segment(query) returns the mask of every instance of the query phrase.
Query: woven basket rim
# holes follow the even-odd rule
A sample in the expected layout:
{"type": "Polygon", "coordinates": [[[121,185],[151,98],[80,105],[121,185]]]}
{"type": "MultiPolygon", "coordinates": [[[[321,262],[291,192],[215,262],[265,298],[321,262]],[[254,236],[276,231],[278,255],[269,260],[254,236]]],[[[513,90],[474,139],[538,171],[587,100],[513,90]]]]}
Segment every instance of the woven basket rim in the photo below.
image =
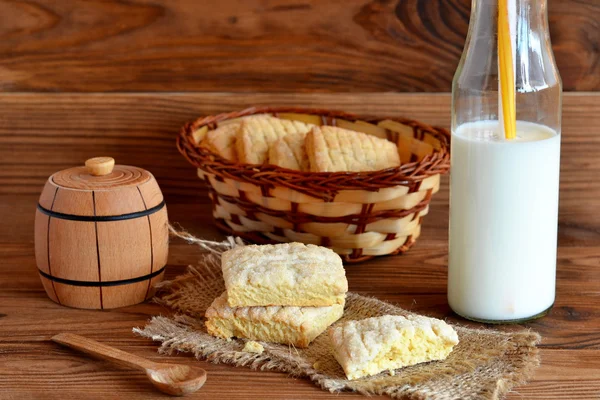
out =
{"type": "Polygon", "coordinates": [[[184,125],[181,129],[177,138],[177,147],[181,154],[194,166],[222,178],[227,178],[260,186],[264,188],[282,186],[315,197],[330,200],[341,190],[359,190],[376,191],[380,189],[402,185],[415,190],[423,179],[434,175],[447,173],[450,166],[450,134],[447,129],[428,125],[416,120],[400,117],[385,117],[363,116],[336,110],[298,107],[281,107],[262,106],[247,108],[243,110],[201,117],[184,125]],[[433,153],[424,157],[421,161],[406,163],[396,167],[376,171],[360,172],[312,172],[292,170],[272,165],[260,165],[244,164],[228,160],[195,143],[193,132],[204,126],[215,127],[217,123],[225,120],[263,113],[294,113],[318,115],[335,125],[335,119],[342,119],[352,121],[359,120],[367,122],[375,122],[387,119],[411,126],[415,137],[428,133],[434,136],[441,144],[440,149],[434,149],[433,153]]]}

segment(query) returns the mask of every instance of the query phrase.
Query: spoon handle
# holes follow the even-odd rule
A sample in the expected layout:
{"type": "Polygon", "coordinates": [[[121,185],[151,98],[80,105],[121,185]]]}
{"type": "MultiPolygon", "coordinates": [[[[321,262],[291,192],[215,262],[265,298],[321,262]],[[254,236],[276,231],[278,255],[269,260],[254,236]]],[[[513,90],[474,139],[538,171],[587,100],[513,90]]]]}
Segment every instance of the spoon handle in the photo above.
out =
{"type": "Polygon", "coordinates": [[[118,362],[123,365],[129,366],[144,370],[153,368],[155,363],[145,358],[141,357],[119,350],[115,348],[98,342],[94,340],[70,333],[61,333],[52,337],[51,340],[55,342],[94,356],[104,359],[118,362]]]}

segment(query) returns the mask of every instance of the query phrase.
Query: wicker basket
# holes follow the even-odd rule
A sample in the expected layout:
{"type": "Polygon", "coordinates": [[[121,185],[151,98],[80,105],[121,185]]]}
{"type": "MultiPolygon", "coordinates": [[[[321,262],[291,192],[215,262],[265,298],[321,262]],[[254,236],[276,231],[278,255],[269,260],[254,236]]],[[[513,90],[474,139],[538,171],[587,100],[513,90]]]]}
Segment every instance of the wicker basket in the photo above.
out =
{"type": "Polygon", "coordinates": [[[177,140],[178,149],[198,171],[198,176],[207,183],[217,226],[224,231],[256,243],[271,243],[297,241],[330,247],[343,257],[346,262],[360,262],[376,256],[403,253],[413,245],[420,234],[422,218],[427,214],[431,196],[439,190],[440,175],[449,170],[449,134],[445,129],[429,126],[413,120],[398,118],[387,118],[399,124],[394,131],[386,130],[387,139],[398,143],[402,166],[371,172],[336,172],[320,173],[296,171],[269,165],[250,165],[231,162],[197,144],[200,135],[225,121],[254,114],[266,113],[289,118],[298,114],[318,116],[321,124],[343,126],[349,121],[379,122],[382,118],[366,118],[342,112],[316,109],[256,107],[241,111],[199,118],[183,127],[177,140]]]}

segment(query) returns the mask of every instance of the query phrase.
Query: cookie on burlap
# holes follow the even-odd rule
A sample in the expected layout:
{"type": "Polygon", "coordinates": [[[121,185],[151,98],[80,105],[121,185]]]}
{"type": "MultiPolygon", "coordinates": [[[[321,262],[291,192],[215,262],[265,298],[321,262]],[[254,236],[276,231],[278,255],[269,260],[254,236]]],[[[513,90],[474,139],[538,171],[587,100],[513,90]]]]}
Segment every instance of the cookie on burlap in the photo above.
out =
{"type": "Polygon", "coordinates": [[[445,360],[459,340],[456,331],[444,321],[437,319],[414,315],[403,316],[393,315],[385,315],[361,320],[347,321],[329,329],[329,334],[333,347],[334,356],[343,368],[348,379],[352,380],[367,376],[375,375],[383,371],[392,370],[425,362],[440,360],[445,360]]]}
{"type": "Polygon", "coordinates": [[[228,304],[234,307],[270,306],[275,305],[308,307],[330,306],[336,304],[344,304],[348,285],[342,260],[333,250],[320,246],[293,242],[270,245],[257,245],[239,246],[227,251],[222,255],[221,266],[228,297],[228,304]]]}
{"type": "Polygon", "coordinates": [[[251,164],[262,164],[267,162],[269,154],[269,148],[278,140],[289,134],[299,134],[308,132],[312,127],[312,125],[297,121],[285,120],[269,116],[259,116],[248,118],[242,121],[237,137],[236,145],[238,158],[241,162],[251,164]]]}
{"type": "Polygon", "coordinates": [[[310,164],[310,171],[315,172],[360,171],[374,171],[399,166],[400,160],[396,145],[389,141],[374,136],[337,127],[330,126],[314,127],[306,136],[305,145],[310,164]]]}
{"type": "Polygon", "coordinates": [[[290,169],[304,171],[308,171],[309,167],[309,162],[304,143],[307,131],[303,133],[289,134],[278,140],[270,147],[268,163],[277,166],[290,169]]]}
{"type": "Polygon", "coordinates": [[[287,344],[301,348],[305,348],[328,327],[343,315],[344,304],[336,304],[329,306],[314,307],[276,306],[230,307],[227,301],[227,291],[215,299],[206,312],[206,319],[205,323],[208,333],[214,336],[229,339],[233,337],[264,341],[266,342],[287,344]]]}

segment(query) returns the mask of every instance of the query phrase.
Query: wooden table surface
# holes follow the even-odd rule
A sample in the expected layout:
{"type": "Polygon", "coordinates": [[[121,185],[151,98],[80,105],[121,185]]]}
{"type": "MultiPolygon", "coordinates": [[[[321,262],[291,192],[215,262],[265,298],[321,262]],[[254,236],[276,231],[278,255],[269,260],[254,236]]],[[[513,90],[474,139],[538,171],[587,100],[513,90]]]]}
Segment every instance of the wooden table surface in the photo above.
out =
{"type": "MultiPolygon", "coordinates": [[[[0,94],[0,332],[0,399],[98,399],[122,396],[131,399],[167,398],[153,390],[142,373],[95,360],[49,342],[51,335],[65,331],[77,333],[155,360],[174,361],[174,357],[158,356],[155,343],[132,334],[131,327],[142,326],[151,316],[170,312],[154,304],[144,304],[111,311],[92,311],[68,309],[51,302],[44,293],[36,271],[33,244],[34,207],[44,182],[52,172],[83,163],[90,156],[111,155],[120,163],[140,166],[154,173],[165,194],[171,222],[178,222],[195,234],[210,239],[224,238],[212,225],[207,195],[192,169],[175,150],[174,137],[181,124],[201,114],[232,110],[256,104],[319,106],[364,113],[413,117],[432,124],[448,126],[450,98],[447,94],[243,94],[214,93],[198,94],[14,94],[0,94]]],[[[542,334],[542,364],[532,381],[510,393],[509,399],[600,399],[600,189],[598,156],[600,152],[600,94],[579,93],[565,95],[562,152],[557,300],[548,317],[523,325],[542,334]]],[[[434,198],[419,243],[405,256],[389,257],[347,267],[350,290],[389,301],[416,312],[466,323],[451,313],[446,301],[448,190],[446,177],[441,190],[434,198]]],[[[318,389],[308,381],[278,373],[260,372],[197,361],[187,355],[179,355],[175,361],[203,366],[210,373],[204,389],[189,398],[245,399],[250,398],[343,398],[354,394],[329,394],[318,389]]],[[[167,277],[173,277],[198,260],[199,250],[174,239],[170,249],[167,277]]],[[[520,327],[508,326],[500,329],[516,329],[520,327]]]]}

